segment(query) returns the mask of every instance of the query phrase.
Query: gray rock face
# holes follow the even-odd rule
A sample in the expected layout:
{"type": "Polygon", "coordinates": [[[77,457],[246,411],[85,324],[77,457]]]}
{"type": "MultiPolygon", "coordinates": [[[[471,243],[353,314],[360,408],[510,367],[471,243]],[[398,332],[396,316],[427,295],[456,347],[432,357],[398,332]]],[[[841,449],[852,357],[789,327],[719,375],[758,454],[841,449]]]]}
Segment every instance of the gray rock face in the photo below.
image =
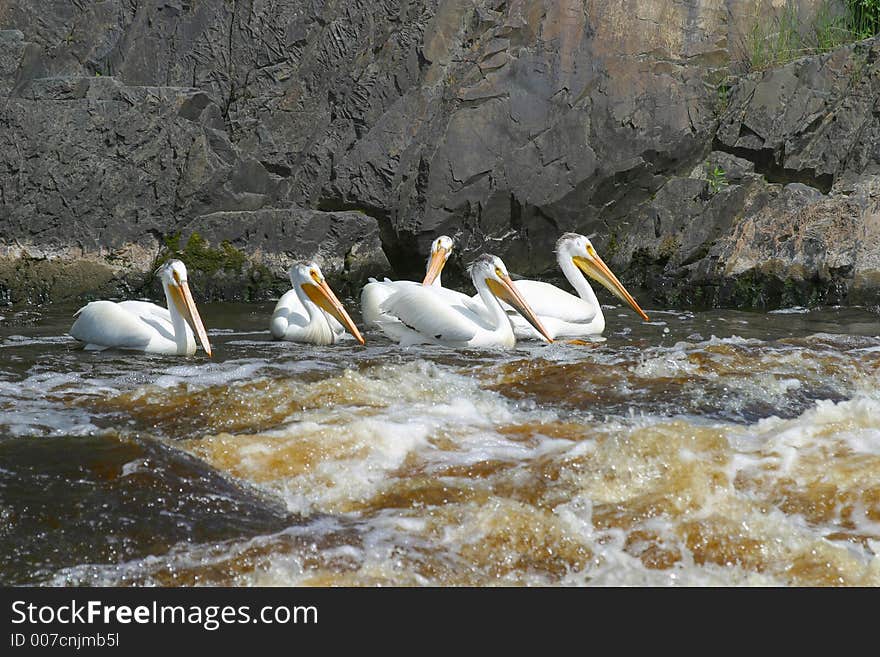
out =
{"type": "MultiPolygon", "coordinates": [[[[588,232],[620,220],[635,197],[652,194],[666,175],[702,149],[713,126],[713,96],[703,83],[724,60],[728,26],[711,7],[696,0],[669,9],[665,3],[646,3],[637,16],[626,3],[525,0],[381,0],[377,3],[225,2],[105,2],[97,4],[55,3],[52,12],[33,0],[10,0],[0,11],[0,25],[19,28],[33,44],[16,75],[17,95],[35,79],[64,76],[114,76],[123,85],[198,89],[210,98],[210,121],[201,120],[201,130],[225,130],[224,159],[207,144],[198,156],[205,174],[188,185],[189,196],[174,203],[178,219],[211,212],[297,205],[326,210],[360,209],[381,222],[386,251],[401,274],[420,271],[429,242],[442,231],[457,235],[464,260],[491,248],[524,274],[553,269],[552,246],[561,230],[576,229],[588,232]]],[[[135,179],[143,194],[151,194],[151,180],[135,179]]],[[[175,198],[161,187],[154,192],[167,204],[175,198]]]]}
{"type": "Polygon", "coordinates": [[[23,34],[17,30],[0,30],[0,97],[7,96],[13,88],[16,74],[26,46],[23,34]]]}
{"type": "MultiPolygon", "coordinates": [[[[276,293],[289,288],[287,272],[292,263],[299,261],[315,261],[339,295],[356,296],[369,277],[390,272],[390,266],[382,250],[376,219],[358,212],[325,212],[290,208],[232,212],[219,212],[200,216],[181,229],[180,244],[188,244],[194,234],[212,244],[220,244],[250,255],[250,261],[260,266],[251,270],[250,275],[266,278],[249,281],[264,287],[271,286],[276,293]]],[[[234,289],[238,271],[234,271],[229,285],[233,289],[210,293],[211,298],[243,298],[242,292],[234,289]]]]}
{"type": "Polygon", "coordinates": [[[880,303],[880,241],[880,177],[874,177],[857,190],[865,201],[861,216],[861,220],[854,230],[856,249],[852,285],[850,289],[850,297],[854,302],[871,303],[880,303]]]}
{"type": "Polygon", "coordinates": [[[670,304],[763,307],[849,302],[874,303],[880,300],[877,235],[880,174],[880,69],[877,65],[880,39],[873,39],[821,56],[804,58],[777,69],[746,77],[731,90],[728,109],[721,115],[712,153],[685,178],[670,178],[652,199],[633,211],[634,229],[617,238],[612,260],[634,279],[652,288],[657,301],[670,304]]]}
{"type": "MultiPolygon", "coordinates": [[[[285,181],[239,151],[228,139],[220,108],[203,92],[193,88],[126,86],[114,78],[66,76],[19,81],[14,92],[0,107],[0,223],[3,227],[0,254],[6,261],[0,269],[0,290],[8,301],[38,301],[99,290],[111,294],[125,294],[147,281],[167,237],[186,228],[188,236],[202,228],[214,246],[227,239],[250,255],[266,254],[256,262],[293,253],[302,258],[317,258],[328,265],[329,275],[351,286],[364,281],[367,275],[389,273],[374,219],[355,213],[327,213],[297,209],[264,213],[260,229],[272,237],[259,242],[229,238],[255,223],[248,211],[277,203],[287,190],[285,181]],[[100,275],[76,276],[63,262],[85,258],[100,275]],[[57,267],[28,264],[33,259],[58,259],[57,267]],[[61,277],[75,284],[65,286],[51,281],[61,277]],[[224,216],[230,225],[218,225],[224,216]],[[281,215],[292,219],[286,226],[281,215]]],[[[233,272],[223,286],[214,286],[215,296],[245,298],[259,298],[282,286],[287,274],[278,267],[268,282],[235,281],[243,272],[233,272]]],[[[0,32],[15,47],[19,56],[24,52],[20,33],[0,32]]],[[[4,80],[10,79],[8,58],[4,58],[4,80]]]]}
{"type": "Polygon", "coordinates": [[[837,296],[874,289],[873,253],[856,255],[850,268],[798,257],[808,242],[775,240],[772,251],[737,248],[749,224],[760,234],[773,230],[773,209],[788,213],[796,231],[800,208],[833,206],[842,214],[859,211],[851,234],[871,234],[879,149],[877,41],[868,42],[742,79],[721,102],[717,88],[755,15],[773,3],[751,0],[727,3],[727,12],[707,0],[625,2],[621,0],[399,0],[316,2],[285,0],[156,0],[83,3],[7,0],[0,7],[0,97],[0,257],[99,258],[118,277],[145,271],[173,234],[196,232],[216,250],[224,240],[272,273],[291,257],[319,257],[353,285],[365,274],[420,276],[430,240],[443,232],[455,236],[459,249],[444,280],[461,281],[464,265],[479,252],[497,252],[517,274],[558,276],[552,248],[561,231],[596,233],[595,242],[630,284],[643,283],[659,301],[701,304],[741,303],[740,282],[768,269],[760,258],[799,264],[759,275],[825,282],[819,271],[832,272],[837,296]],[[363,237],[336,240],[316,227],[349,225],[336,214],[355,212],[372,220],[363,237]],[[796,193],[791,183],[805,184],[824,197],[796,193]],[[302,251],[284,246],[299,239],[302,251]]]}
{"type": "Polygon", "coordinates": [[[827,194],[832,188],[849,192],[860,176],[880,174],[880,41],[874,40],[843,48],[824,56],[808,57],[743,81],[734,90],[729,108],[722,117],[716,136],[716,148],[746,157],[756,163],[758,171],[774,182],[803,182],[827,194]]]}
{"type": "MultiPolygon", "coordinates": [[[[825,194],[803,183],[768,183],[761,175],[753,174],[711,192],[708,181],[697,177],[670,180],[651,202],[637,209],[637,231],[625,236],[610,259],[640,285],[651,289],[657,302],[680,307],[732,306],[756,308],[802,305],[878,302],[878,247],[877,236],[880,176],[863,177],[852,192],[825,194]]],[[[724,153],[711,153],[709,162],[717,161],[724,153]]]]}
{"type": "Polygon", "coordinates": [[[272,201],[278,195],[278,180],[256,162],[241,157],[222,129],[219,108],[200,90],[162,87],[129,87],[112,78],[64,78],[35,79],[23,86],[0,109],[0,164],[4,227],[21,242],[38,244],[45,249],[75,246],[85,253],[118,248],[130,243],[147,245],[176,224],[179,218],[196,216],[221,209],[253,209],[272,201]]]}

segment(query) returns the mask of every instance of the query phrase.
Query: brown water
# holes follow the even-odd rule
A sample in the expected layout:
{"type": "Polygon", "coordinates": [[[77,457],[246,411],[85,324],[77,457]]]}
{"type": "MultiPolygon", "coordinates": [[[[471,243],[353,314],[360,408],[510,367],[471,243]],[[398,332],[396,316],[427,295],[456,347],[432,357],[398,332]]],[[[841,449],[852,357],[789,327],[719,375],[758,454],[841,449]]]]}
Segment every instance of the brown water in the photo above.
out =
{"type": "Polygon", "coordinates": [[[273,306],[226,304],[200,307],[216,351],[214,360],[81,351],[66,334],[75,305],[0,310],[0,584],[101,585],[689,585],[874,586],[880,583],[880,320],[877,309],[833,308],[775,313],[652,311],[650,325],[621,308],[607,309],[607,340],[586,346],[521,344],[513,351],[458,351],[434,347],[403,349],[368,331],[367,346],[314,347],[270,341],[267,324],[273,306]]]}

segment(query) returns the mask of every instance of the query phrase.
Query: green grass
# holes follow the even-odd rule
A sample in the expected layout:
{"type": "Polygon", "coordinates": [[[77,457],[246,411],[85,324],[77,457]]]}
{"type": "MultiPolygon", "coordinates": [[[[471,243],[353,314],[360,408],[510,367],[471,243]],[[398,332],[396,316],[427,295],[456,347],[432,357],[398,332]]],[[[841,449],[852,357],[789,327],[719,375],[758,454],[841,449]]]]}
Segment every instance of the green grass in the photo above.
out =
{"type": "Polygon", "coordinates": [[[761,70],[781,65],[802,56],[828,52],[848,43],[871,37],[880,33],[880,0],[846,0],[842,2],[825,1],[820,4],[815,14],[808,18],[802,16],[796,3],[791,0],[787,0],[785,6],[769,19],[765,16],[756,16],[752,28],[743,40],[745,60],[750,70],[761,70]]]}
{"type": "Polygon", "coordinates": [[[707,179],[712,196],[716,194],[729,185],[728,181],[726,179],[726,171],[720,166],[716,165],[713,169],[708,169],[709,165],[707,161],[707,179]]]}
{"type": "Polygon", "coordinates": [[[880,0],[847,0],[846,4],[850,21],[850,28],[859,40],[872,37],[880,33],[880,0]]]}
{"type": "Polygon", "coordinates": [[[725,111],[729,104],[729,94],[731,87],[726,79],[717,86],[717,97],[716,112],[721,113],[725,111]]]}
{"type": "Polygon", "coordinates": [[[178,232],[165,236],[163,246],[153,264],[153,276],[145,282],[146,288],[152,284],[157,268],[169,260],[175,258],[182,260],[186,266],[192,280],[197,281],[202,287],[202,291],[209,299],[222,298],[228,293],[228,289],[223,287],[223,281],[231,279],[239,281],[238,288],[233,299],[246,301],[263,300],[276,293],[285,285],[285,277],[278,277],[265,265],[248,259],[245,253],[236,248],[229,241],[223,240],[217,248],[212,247],[199,233],[194,231],[182,245],[182,235],[178,232]]]}
{"type": "Polygon", "coordinates": [[[154,270],[163,263],[173,258],[179,258],[184,262],[188,269],[200,271],[209,276],[222,269],[231,272],[240,272],[246,263],[245,255],[226,241],[222,242],[219,249],[211,248],[200,234],[194,231],[189,237],[185,246],[181,246],[181,236],[179,232],[165,237],[165,247],[159,255],[154,264],[154,270]]]}

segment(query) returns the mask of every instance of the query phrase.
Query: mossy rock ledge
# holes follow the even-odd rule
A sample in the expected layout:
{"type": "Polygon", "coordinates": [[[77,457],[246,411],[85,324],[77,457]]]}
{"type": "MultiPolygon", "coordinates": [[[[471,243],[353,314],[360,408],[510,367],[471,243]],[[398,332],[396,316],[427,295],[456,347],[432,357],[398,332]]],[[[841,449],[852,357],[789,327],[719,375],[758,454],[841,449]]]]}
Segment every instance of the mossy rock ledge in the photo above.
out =
{"type": "Polygon", "coordinates": [[[288,268],[296,261],[314,261],[319,265],[333,288],[341,297],[356,297],[369,276],[383,277],[392,273],[382,247],[377,220],[358,211],[328,212],[286,208],[265,210],[215,213],[199,217],[179,231],[163,236],[158,246],[132,245],[109,253],[51,252],[37,248],[7,250],[6,255],[0,254],[0,303],[11,304],[76,300],[148,298],[164,301],[160,283],[155,273],[160,265],[172,258],[181,259],[187,267],[191,286],[198,301],[264,301],[276,298],[289,289],[288,268]]]}
{"type": "MultiPolygon", "coordinates": [[[[383,251],[376,220],[360,211],[322,212],[296,208],[214,213],[197,218],[180,231],[166,237],[155,263],[156,267],[171,258],[178,258],[186,264],[193,286],[204,300],[261,301],[276,298],[289,289],[288,268],[295,262],[308,261],[317,263],[333,288],[342,296],[356,296],[369,276],[385,276],[392,272],[383,251]]],[[[151,282],[151,292],[159,291],[158,280],[151,282]]]]}

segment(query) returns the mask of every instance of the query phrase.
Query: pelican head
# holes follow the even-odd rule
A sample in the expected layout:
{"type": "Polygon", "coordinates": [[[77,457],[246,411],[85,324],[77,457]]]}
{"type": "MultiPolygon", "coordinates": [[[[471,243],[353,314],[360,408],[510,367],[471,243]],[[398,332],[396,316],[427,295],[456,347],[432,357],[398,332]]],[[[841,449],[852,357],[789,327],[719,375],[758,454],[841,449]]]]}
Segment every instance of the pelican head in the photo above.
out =
{"type": "Polygon", "coordinates": [[[433,241],[425,277],[422,283],[425,285],[432,285],[441,272],[453,249],[453,239],[445,235],[442,235],[433,241]]]}
{"type": "Polygon", "coordinates": [[[516,288],[503,261],[495,255],[485,254],[478,257],[471,265],[470,272],[476,287],[478,281],[484,281],[489,290],[494,296],[511,305],[549,342],[554,342],[534,312],[516,288]]]}
{"type": "Polygon", "coordinates": [[[632,307],[645,321],[649,321],[648,317],[614,274],[597,253],[591,242],[586,236],[574,233],[566,233],[559,238],[556,249],[560,258],[570,258],[575,265],[584,273],[601,284],[617,297],[632,307]]]}
{"type": "Polygon", "coordinates": [[[351,318],[327,283],[318,265],[313,262],[294,264],[289,271],[289,275],[293,289],[300,289],[313,303],[339,321],[357,340],[361,345],[366,344],[364,339],[351,318]]]}
{"type": "MultiPolygon", "coordinates": [[[[187,271],[183,261],[174,259],[169,261],[159,269],[158,273],[167,297],[172,301],[177,311],[189,325],[198,338],[208,356],[212,356],[212,350],[203,324],[188,286],[187,271]]],[[[173,307],[168,310],[173,312],[173,307]]]]}

